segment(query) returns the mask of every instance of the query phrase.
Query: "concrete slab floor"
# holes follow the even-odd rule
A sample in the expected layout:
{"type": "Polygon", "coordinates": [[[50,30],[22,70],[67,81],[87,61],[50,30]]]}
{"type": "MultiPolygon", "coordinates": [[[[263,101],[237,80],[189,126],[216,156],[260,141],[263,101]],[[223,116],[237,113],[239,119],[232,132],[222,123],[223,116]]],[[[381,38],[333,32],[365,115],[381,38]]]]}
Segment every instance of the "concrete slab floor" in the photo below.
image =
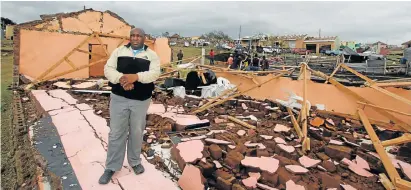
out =
{"type": "Polygon", "coordinates": [[[106,185],[99,185],[98,180],[104,171],[109,128],[105,119],[95,114],[93,110],[88,109],[85,105],[77,105],[77,101],[70,96],[65,90],[55,90],[45,91],[33,90],[33,95],[39,103],[50,116],[43,118],[44,122],[38,123],[44,127],[33,127],[35,143],[42,142],[40,144],[46,159],[53,161],[48,164],[61,174],[62,178],[64,189],[127,189],[134,189],[136,188],[149,190],[166,189],[179,189],[177,184],[170,179],[164,176],[162,172],[158,170],[141,155],[142,162],[146,169],[145,173],[137,176],[130,169],[125,159],[122,170],[114,175],[112,181],[106,185]],[[48,120],[48,125],[55,125],[54,136],[37,135],[40,128],[53,128],[42,124],[48,120]],[[72,170],[64,170],[65,165],[71,166],[72,170]],[[53,154],[58,147],[61,150],[53,154]],[[54,141],[49,141],[52,136],[54,141]],[[77,186],[72,184],[79,184],[77,186]]]}

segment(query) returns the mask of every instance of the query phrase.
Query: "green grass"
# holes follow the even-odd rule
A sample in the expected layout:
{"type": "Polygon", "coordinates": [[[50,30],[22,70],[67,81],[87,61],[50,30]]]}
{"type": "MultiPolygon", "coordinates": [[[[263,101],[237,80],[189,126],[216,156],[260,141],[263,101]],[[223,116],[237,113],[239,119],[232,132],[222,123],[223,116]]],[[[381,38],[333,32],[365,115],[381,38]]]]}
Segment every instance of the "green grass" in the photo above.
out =
{"type": "MultiPolygon", "coordinates": [[[[181,50],[182,50],[184,56],[183,59],[185,59],[193,57],[201,56],[201,47],[191,47],[193,46],[188,47],[176,46],[171,46],[171,48],[173,52],[173,61],[177,61],[177,55],[180,49],[181,50]]],[[[209,46],[205,46],[205,54],[208,55],[210,50],[213,49],[215,52],[215,54],[224,53],[229,52],[225,50],[216,50],[216,48],[214,47],[209,46]]],[[[192,60],[187,60],[187,62],[190,61],[192,60]]]]}
{"type": "MultiPolygon", "coordinates": [[[[15,166],[14,159],[11,153],[13,150],[13,137],[12,118],[12,92],[8,88],[12,82],[13,60],[13,56],[12,52],[5,53],[3,51],[1,54],[1,108],[0,106],[1,114],[1,156],[2,160],[1,165],[2,171],[1,175],[2,181],[2,186],[6,189],[14,189],[16,184],[16,180],[17,176],[15,170],[15,166]]],[[[13,49],[9,46],[12,44],[2,44],[2,48],[9,49],[13,49]]]]}

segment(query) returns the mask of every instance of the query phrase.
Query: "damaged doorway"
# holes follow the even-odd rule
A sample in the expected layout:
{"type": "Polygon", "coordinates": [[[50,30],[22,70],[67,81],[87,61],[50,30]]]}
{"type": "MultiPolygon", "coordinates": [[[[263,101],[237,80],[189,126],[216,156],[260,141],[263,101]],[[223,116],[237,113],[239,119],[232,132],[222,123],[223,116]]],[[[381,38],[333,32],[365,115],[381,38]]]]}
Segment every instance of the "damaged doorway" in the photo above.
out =
{"type": "Polygon", "coordinates": [[[316,51],[317,45],[315,44],[306,44],[306,49],[311,51],[311,53],[318,53],[316,52],[317,50],[316,51]]]}
{"type": "MultiPolygon", "coordinates": [[[[89,44],[89,52],[94,54],[96,55],[89,55],[89,63],[91,63],[97,61],[101,59],[105,56],[105,52],[104,47],[107,48],[107,44],[102,45],[100,44],[89,44]]],[[[99,63],[94,65],[90,67],[89,68],[89,77],[95,77],[104,76],[104,67],[106,63],[107,62],[101,62],[99,63]]]]}

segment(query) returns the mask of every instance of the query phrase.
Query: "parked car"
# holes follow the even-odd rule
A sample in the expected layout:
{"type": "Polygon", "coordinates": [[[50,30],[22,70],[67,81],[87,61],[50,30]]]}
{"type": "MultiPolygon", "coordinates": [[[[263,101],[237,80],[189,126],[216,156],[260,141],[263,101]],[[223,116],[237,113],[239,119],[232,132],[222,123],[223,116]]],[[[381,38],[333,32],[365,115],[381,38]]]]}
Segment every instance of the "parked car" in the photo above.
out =
{"type": "Polygon", "coordinates": [[[340,55],[344,52],[340,50],[328,50],[324,53],[327,55],[333,56],[340,55]]]}
{"type": "Polygon", "coordinates": [[[265,47],[262,48],[262,49],[264,53],[268,53],[272,54],[273,53],[273,49],[271,47],[267,46],[265,47]]]}
{"type": "Polygon", "coordinates": [[[375,59],[380,60],[384,59],[384,55],[376,54],[378,53],[370,51],[366,51],[362,53],[358,53],[362,56],[366,57],[366,59],[377,60],[375,59]]]}
{"type": "Polygon", "coordinates": [[[170,42],[170,46],[174,46],[178,43],[175,42],[170,42]]]}
{"type": "Polygon", "coordinates": [[[184,47],[189,47],[189,42],[184,42],[184,47]]]}

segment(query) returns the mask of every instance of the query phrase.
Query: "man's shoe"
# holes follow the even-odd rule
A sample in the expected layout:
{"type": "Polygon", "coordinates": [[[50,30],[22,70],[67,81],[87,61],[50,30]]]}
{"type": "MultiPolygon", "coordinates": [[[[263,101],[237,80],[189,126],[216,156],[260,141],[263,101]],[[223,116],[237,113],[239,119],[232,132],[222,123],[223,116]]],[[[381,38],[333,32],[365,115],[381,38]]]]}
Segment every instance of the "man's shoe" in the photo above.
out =
{"type": "Polygon", "coordinates": [[[142,164],[139,164],[139,165],[132,167],[135,174],[137,175],[143,173],[145,170],[142,164]]]}
{"type": "Polygon", "coordinates": [[[99,180],[99,184],[105,184],[109,183],[109,182],[114,174],[116,172],[111,170],[106,169],[103,174],[100,178],[99,180]]]}

